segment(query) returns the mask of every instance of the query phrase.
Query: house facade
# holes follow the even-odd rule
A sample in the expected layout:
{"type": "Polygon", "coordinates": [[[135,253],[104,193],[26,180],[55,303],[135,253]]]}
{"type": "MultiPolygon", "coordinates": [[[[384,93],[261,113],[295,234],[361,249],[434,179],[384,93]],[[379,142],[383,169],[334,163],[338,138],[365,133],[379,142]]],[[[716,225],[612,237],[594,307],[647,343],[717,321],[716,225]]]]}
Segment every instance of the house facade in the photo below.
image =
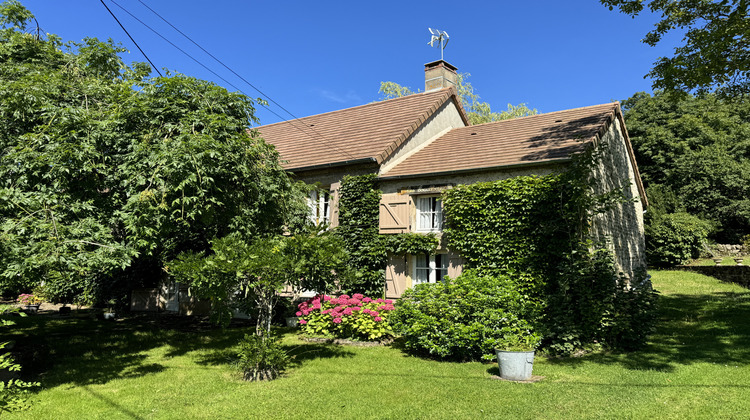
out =
{"type": "MultiPolygon", "coordinates": [[[[573,155],[582,151],[589,145],[600,149],[601,157],[594,171],[596,193],[622,189],[627,200],[608,212],[595,217],[591,231],[592,239],[607,243],[613,251],[618,269],[628,277],[645,268],[643,212],[647,202],[619,104],[610,103],[471,126],[456,91],[457,69],[443,60],[425,64],[425,92],[403,97],[260,127],[260,136],[277,148],[287,170],[306,183],[322,185],[324,191],[310,196],[310,215],[317,222],[338,226],[338,190],[344,175],[378,174],[382,197],[380,205],[380,234],[409,232],[442,234],[443,220],[440,192],[457,185],[504,179],[525,175],[544,175],[565,169],[573,155]]],[[[417,284],[440,281],[445,275],[454,277],[461,273],[463,263],[461,256],[446,247],[442,240],[436,255],[393,255],[389,257],[384,284],[386,297],[397,298],[407,289],[417,284]]]]}

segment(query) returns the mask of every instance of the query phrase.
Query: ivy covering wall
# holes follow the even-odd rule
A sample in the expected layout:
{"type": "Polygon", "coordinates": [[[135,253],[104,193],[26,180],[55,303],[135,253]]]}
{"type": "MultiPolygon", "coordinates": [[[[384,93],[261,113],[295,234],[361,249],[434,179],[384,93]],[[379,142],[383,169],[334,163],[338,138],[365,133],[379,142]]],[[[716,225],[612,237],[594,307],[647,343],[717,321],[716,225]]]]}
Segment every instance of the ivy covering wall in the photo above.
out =
{"type": "MultiPolygon", "coordinates": [[[[616,191],[598,196],[593,194],[587,169],[594,158],[590,153],[579,158],[566,173],[543,176],[526,176],[491,182],[458,186],[443,193],[444,212],[447,220],[445,232],[449,248],[461,254],[467,260],[467,268],[472,268],[483,275],[510,276],[516,280],[505,285],[520,290],[519,299],[539,311],[526,311],[525,315],[536,319],[527,319],[544,338],[543,345],[554,353],[565,353],[597,343],[619,348],[634,348],[643,342],[653,323],[653,304],[656,299],[650,287],[632,288],[618,276],[611,253],[601,244],[594,244],[586,239],[592,216],[618,202],[616,191]]],[[[631,281],[633,285],[647,284],[644,272],[631,281]]]]}
{"type": "Polygon", "coordinates": [[[385,270],[388,254],[414,254],[423,253],[434,254],[438,244],[438,238],[433,234],[425,235],[413,233],[406,233],[383,235],[379,234],[379,206],[382,193],[379,188],[376,173],[358,176],[344,176],[339,191],[339,226],[335,233],[340,236],[349,254],[349,266],[354,272],[340,285],[345,293],[361,293],[368,296],[380,296],[384,294],[385,270]]]}

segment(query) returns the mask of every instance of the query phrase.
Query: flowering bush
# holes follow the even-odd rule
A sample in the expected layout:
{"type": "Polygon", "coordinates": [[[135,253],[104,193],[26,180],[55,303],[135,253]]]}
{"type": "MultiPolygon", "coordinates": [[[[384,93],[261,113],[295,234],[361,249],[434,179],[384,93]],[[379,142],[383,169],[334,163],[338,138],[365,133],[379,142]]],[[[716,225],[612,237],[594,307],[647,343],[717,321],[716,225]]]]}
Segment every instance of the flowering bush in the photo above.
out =
{"type": "Polygon", "coordinates": [[[318,295],[298,305],[299,311],[295,314],[301,318],[299,322],[304,333],[314,335],[330,336],[340,338],[351,338],[367,340],[379,339],[393,334],[388,320],[390,313],[395,309],[392,300],[373,299],[360,294],[354,294],[353,296],[343,295],[336,297],[324,295],[318,295]]]}
{"type": "Polygon", "coordinates": [[[43,301],[44,300],[39,297],[32,294],[22,294],[20,295],[19,295],[17,300],[20,304],[25,305],[34,305],[42,303],[43,301]]]}

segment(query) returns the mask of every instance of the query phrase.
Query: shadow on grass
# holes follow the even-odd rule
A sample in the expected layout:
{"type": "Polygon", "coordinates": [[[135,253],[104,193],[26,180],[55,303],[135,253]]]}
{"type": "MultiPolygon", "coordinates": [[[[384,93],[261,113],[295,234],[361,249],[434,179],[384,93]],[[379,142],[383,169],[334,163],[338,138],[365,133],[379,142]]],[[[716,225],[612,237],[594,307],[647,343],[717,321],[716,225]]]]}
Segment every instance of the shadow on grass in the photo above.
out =
{"type": "Polygon", "coordinates": [[[643,350],[627,353],[593,354],[578,358],[549,359],[551,363],[566,365],[576,365],[585,361],[606,364],[619,364],[628,369],[643,370],[672,371],[679,365],[687,365],[695,363],[712,363],[724,365],[746,366],[750,361],[750,292],[716,292],[716,293],[697,295],[675,294],[660,297],[659,306],[660,321],[656,331],[650,338],[648,345],[643,350]]]}
{"type": "MultiPolygon", "coordinates": [[[[40,381],[45,389],[65,384],[79,386],[105,383],[114,379],[137,377],[162,372],[167,368],[159,363],[149,363],[148,350],[164,347],[164,358],[178,357],[194,352],[196,363],[206,365],[231,364],[234,357],[234,347],[244,335],[254,331],[254,326],[247,322],[237,322],[222,330],[201,318],[181,317],[161,314],[132,316],[115,322],[72,317],[63,319],[55,316],[32,316],[17,324],[13,331],[15,343],[14,355],[23,368],[23,377],[28,380],[40,381]]],[[[352,353],[334,346],[313,344],[285,347],[293,356],[293,364],[300,364],[307,360],[324,357],[350,357],[352,353]]],[[[282,334],[288,333],[285,328],[280,330],[282,334]]]]}

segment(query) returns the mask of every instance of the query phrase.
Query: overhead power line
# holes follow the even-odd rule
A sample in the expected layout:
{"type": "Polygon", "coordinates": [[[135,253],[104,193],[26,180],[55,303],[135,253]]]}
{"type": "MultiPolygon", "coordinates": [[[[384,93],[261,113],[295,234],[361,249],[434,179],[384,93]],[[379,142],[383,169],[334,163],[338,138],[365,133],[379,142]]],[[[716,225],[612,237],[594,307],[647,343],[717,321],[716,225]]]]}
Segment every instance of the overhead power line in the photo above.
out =
{"type": "Polygon", "coordinates": [[[104,2],[103,0],[100,0],[101,4],[105,7],[110,14],[135,45],[141,53],[147,60],[157,73],[162,76],[158,69],[151,60],[141,48],[115,15],[104,2]]]}
{"type": "MultiPolygon", "coordinates": [[[[261,91],[256,87],[201,46],[194,41],[187,35],[181,31],[143,2],[139,0],[139,2],[147,8],[159,18],[224,67],[256,91],[288,114],[305,129],[304,131],[300,126],[293,124],[292,121],[281,116],[268,107],[261,103],[267,110],[283,121],[289,123],[298,130],[310,138],[336,150],[340,154],[352,159],[356,159],[354,156],[326,140],[314,129],[306,125],[297,117],[277,102],[261,91]],[[314,134],[310,133],[305,130],[311,130],[314,134]]],[[[194,57],[169,40],[163,35],[148,25],[128,10],[114,0],[110,0],[111,2],[159,37],[215,76],[234,89],[245,94],[242,90],[221,76],[194,57]]]]}

